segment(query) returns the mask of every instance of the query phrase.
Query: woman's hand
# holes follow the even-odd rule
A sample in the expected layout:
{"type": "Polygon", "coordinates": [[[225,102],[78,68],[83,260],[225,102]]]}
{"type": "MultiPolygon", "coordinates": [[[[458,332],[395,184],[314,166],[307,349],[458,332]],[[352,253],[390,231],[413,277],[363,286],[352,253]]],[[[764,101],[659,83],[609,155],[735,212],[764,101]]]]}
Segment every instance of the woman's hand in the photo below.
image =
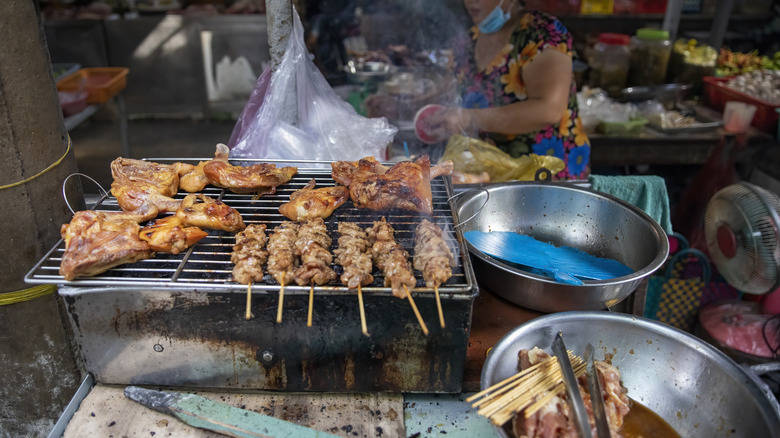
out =
{"type": "Polygon", "coordinates": [[[447,139],[454,134],[462,134],[468,136],[473,136],[477,130],[476,124],[471,110],[460,108],[446,108],[431,115],[422,122],[422,130],[430,137],[442,141],[447,139]]]}

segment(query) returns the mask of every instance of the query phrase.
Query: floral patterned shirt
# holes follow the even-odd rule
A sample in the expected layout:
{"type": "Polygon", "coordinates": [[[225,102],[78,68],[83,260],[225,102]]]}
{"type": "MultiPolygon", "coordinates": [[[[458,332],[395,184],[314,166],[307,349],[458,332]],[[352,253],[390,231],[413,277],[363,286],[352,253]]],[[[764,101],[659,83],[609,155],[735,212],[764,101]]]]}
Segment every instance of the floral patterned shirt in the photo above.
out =
{"type": "MultiPolygon", "coordinates": [[[[480,71],[475,62],[474,49],[479,30],[475,25],[470,31],[471,38],[465,38],[454,48],[455,70],[460,86],[459,93],[462,99],[461,107],[470,108],[498,107],[528,99],[522,77],[523,68],[545,49],[558,50],[573,57],[573,47],[571,34],[558,19],[540,12],[526,12],[507,44],[485,70],[480,71]]],[[[576,85],[572,79],[567,109],[559,122],[532,133],[513,135],[493,133],[482,133],[500,148],[514,157],[530,153],[541,155],[553,155],[562,159],[567,167],[554,177],[560,179],[585,179],[589,173],[590,143],[578,114],[576,95],[576,85]]]]}

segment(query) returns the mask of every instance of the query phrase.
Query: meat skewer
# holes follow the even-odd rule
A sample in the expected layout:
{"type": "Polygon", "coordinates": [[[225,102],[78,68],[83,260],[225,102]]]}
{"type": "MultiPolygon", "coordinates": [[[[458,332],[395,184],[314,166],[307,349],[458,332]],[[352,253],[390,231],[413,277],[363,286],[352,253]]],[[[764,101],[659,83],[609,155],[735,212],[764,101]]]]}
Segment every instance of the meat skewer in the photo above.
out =
{"type": "Polygon", "coordinates": [[[414,268],[422,272],[427,287],[431,287],[434,289],[441,328],[445,327],[442,307],[438,289],[440,285],[446,282],[452,275],[451,267],[455,266],[455,261],[449,247],[442,237],[442,229],[425,219],[415,229],[415,245],[414,268]]]}
{"type": "Polygon", "coordinates": [[[339,247],[334,252],[338,264],[344,267],[344,272],[340,278],[342,283],[351,289],[357,288],[358,294],[362,333],[366,336],[370,336],[367,330],[365,314],[362,296],[362,286],[372,283],[374,279],[371,273],[372,269],[372,259],[370,251],[371,246],[366,232],[354,223],[340,222],[338,226],[339,237],[338,241],[339,247]]]}
{"type": "Polygon", "coordinates": [[[231,257],[231,262],[235,264],[233,271],[233,279],[237,282],[247,285],[247,298],[246,319],[248,320],[252,318],[251,307],[251,286],[253,282],[262,281],[263,277],[262,267],[266,262],[268,257],[268,253],[265,248],[268,238],[265,232],[267,226],[263,224],[251,224],[242,231],[235,235],[236,240],[231,257]]]}
{"type": "Polygon", "coordinates": [[[394,296],[401,298],[408,297],[412,308],[424,333],[429,334],[428,330],[414,302],[408,287],[414,287],[416,283],[408,253],[402,246],[397,243],[394,237],[394,231],[391,225],[387,223],[384,216],[380,221],[375,221],[373,227],[366,229],[369,240],[372,246],[371,251],[373,262],[385,274],[384,285],[391,287],[394,296]]]}
{"type": "Polygon", "coordinates": [[[295,280],[298,285],[310,284],[309,304],[307,326],[311,327],[312,323],[313,291],[314,284],[323,285],[335,279],[337,275],[330,267],[333,257],[329,250],[331,243],[331,239],[327,233],[327,228],[322,218],[316,217],[300,224],[295,245],[295,254],[299,256],[301,263],[295,273],[295,280]]]}
{"type": "Polygon", "coordinates": [[[286,221],[274,228],[274,232],[269,238],[267,249],[269,255],[267,265],[267,270],[281,286],[279,293],[279,302],[276,322],[281,324],[282,318],[284,287],[294,279],[296,266],[295,245],[298,233],[298,224],[288,221],[286,221]]]}

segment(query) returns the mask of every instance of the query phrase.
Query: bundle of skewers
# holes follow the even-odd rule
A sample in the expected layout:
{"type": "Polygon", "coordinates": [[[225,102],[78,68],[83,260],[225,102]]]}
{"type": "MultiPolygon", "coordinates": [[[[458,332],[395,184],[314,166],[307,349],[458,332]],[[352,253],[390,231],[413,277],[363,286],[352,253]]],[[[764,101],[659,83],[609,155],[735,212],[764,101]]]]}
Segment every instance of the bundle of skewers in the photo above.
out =
{"type": "MultiPolygon", "coordinates": [[[[527,418],[531,417],[555,397],[564,394],[565,388],[561,367],[555,356],[551,356],[486,389],[467,398],[467,402],[472,403],[472,407],[478,408],[478,414],[487,417],[495,425],[502,426],[520,412],[527,418]]],[[[568,352],[569,358],[576,378],[585,373],[586,365],[583,359],[568,352]]]]}

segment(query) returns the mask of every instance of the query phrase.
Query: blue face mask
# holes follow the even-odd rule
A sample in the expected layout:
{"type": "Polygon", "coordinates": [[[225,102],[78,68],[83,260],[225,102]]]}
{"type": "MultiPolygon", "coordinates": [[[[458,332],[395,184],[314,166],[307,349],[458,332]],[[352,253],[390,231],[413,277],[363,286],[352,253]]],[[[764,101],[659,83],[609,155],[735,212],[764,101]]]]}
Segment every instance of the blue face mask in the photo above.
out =
{"type": "Polygon", "coordinates": [[[504,13],[501,7],[503,0],[501,0],[498,6],[486,17],[478,24],[479,31],[487,34],[494,33],[501,29],[506,22],[510,19],[511,13],[509,12],[504,13]]]}

